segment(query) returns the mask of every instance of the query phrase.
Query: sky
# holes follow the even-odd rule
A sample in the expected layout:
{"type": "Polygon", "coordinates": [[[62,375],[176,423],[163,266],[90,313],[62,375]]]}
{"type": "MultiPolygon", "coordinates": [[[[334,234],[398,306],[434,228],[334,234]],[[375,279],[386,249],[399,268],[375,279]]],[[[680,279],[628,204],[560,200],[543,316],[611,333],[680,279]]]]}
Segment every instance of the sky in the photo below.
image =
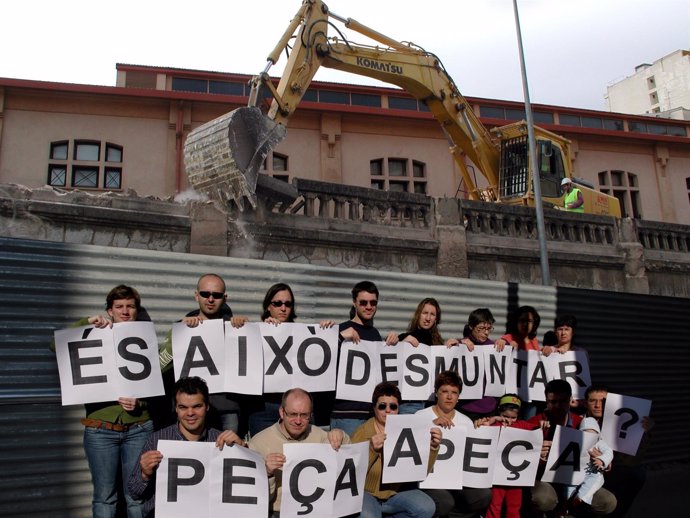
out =
{"type": "MultiPolygon", "coordinates": [[[[117,2],[98,0],[4,0],[0,25],[0,77],[110,86],[115,86],[117,63],[253,74],[263,71],[267,57],[299,8],[301,0],[121,0],[117,2]]],[[[518,0],[518,4],[531,102],[535,103],[604,110],[606,86],[633,74],[637,65],[654,61],[678,49],[690,49],[690,1],[683,0],[518,0]]],[[[520,101],[524,100],[512,0],[332,0],[325,2],[336,15],[352,18],[398,41],[411,41],[438,56],[464,96],[520,101]]],[[[381,85],[377,81],[361,76],[320,68],[314,80],[381,85]]],[[[346,28],[345,35],[354,42],[367,43],[363,37],[346,28]]],[[[282,73],[285,58],[269,70],[274,77],[282,73]]]]}

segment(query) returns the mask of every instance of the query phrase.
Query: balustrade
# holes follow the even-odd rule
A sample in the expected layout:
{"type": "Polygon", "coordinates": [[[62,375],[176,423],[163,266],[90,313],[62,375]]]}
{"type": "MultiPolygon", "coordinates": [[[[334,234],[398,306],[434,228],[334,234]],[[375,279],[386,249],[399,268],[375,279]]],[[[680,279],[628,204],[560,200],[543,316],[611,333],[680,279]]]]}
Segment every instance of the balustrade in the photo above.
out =
{"type": "Polygon", "coordinates": [[[636,220],[635,223],[637,230],[638,239],[645,249],[662,251],[681,252],[687,253],[690,249],[690,227],[681,225],[641,220],[636,220]]]}
{"type": "MultiPolygon", "coordinates": [[[[408,228],[431,228],[433,224],[432,217],[432,198],[421,194],[385,191],[296,178],[290,187],[296,192],[296,199],[278,195],[260,197],[260,202],[265,210],[272,213],[302,215],[309,218],[322,218],[408,228]]],[[[535,211],[529,208],[466,200],[460,200],[466,231],[471,234],[534,240],[538,238],[535,211]]],[[[545,215],[546,240],[551,241],[610,246],[619,244],[619,235],[616,219],[611,217],[546,210],[545,215]]],[[[690,227],[636,219],[634,223],[639,241],[645,249],[686,253],[690,251],[690,227]]]]}
{"type": "MultiPolygon", "coordinates": [[[[463,200],[461,204],[466,223],[466,230],[471,233],[526,239],[537,239],[536,218],[534,211],[528,208],[515,206],[510,206],[463,200]]],[[[614,219],[608,217],[557,212],[550,212],[545,215],[545,228],[547,241],[563,241],[593,244],[611,245],[616,244],[617,238],[616,224],[614,219]]]]}
{"type": "Polygon", "coordinates": [[[363,222],[381,225],[420,228],[427,228],[431,226],[430,215],[432,199],[424,195],[409,193],[381,191],[371,189],[303,179],[294,179],[293,184],[300,196],[290,205],[275,203],[267,204],[264,200],[264,205],[270,212],[299,214],[309,217],[329,218],[338,220],[363,222]]]}

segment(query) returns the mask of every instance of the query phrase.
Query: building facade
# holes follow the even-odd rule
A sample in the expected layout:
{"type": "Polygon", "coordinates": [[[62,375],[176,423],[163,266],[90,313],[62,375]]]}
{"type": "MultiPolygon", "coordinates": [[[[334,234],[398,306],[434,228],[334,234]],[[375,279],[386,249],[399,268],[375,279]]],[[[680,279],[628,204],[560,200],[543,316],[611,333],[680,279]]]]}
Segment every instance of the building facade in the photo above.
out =
{"type": "Polygon", "coordinates": [[[634,74],[607,87],[606,101],[610,111],[615,112],[637,114],[648,114],[677,119],[687,119],[687,111],[690,107],[690,50],[678,50],[668,55],[663,57],[651,64],[643,64],[636,66],[634,74]]]}
{"type": "MultiPolygon", "coordinates": [[[[249,75],[118,64],[116,87],[65,84],[0,78],[0,183],[16,183],[32,188],[48,185],[64,190],[79,189],[98,192],[135,190],[140,195],[168,198],[184,194],[188,189],[183,160],[183,147],[187,133],[200,125],[247,103],[249,75]]],[[[424,105],[399,89],[333,83],[313,82],[294,116],[290,119],[288,136],[268,157],[263,172],[287,182],[296,177],[386,190],[422,193],[436,197],[465,197],[464,186],[441,129],[424,105]]],[[[690,122],[534,104],[535,123],[572,141],[574,174],[620,200],[624,216],[690,225],[690,122]]],[[[494,127],[525,118],[523,104],[513,102],[476,98],[467,99],[485,126],[494,127]]],[[[477,171],[477,185],[486,184],[477,171]]]]}

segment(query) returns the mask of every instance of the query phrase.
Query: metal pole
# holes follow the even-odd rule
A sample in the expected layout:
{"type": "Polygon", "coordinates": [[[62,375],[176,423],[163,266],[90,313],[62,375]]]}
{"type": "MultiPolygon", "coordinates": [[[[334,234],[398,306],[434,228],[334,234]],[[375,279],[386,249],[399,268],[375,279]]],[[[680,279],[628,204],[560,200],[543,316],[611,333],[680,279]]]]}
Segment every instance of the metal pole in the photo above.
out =
{"type": "Polygon", "coordinates": [[[514,12],[520,62],[525,103],[525,108],[528,130],[528,140],[531,172],[533,181],[533,188],[537,221],[537,232],[539,242],[542,284],[547,285],[551,284],[546,242],[543,209],[541,198],[541,190],[539,173],[537,161],[535,136],[534,131],[534,123],[532,114],[526,70],[519,18],[517,0],[513,0],[514,12]]]}

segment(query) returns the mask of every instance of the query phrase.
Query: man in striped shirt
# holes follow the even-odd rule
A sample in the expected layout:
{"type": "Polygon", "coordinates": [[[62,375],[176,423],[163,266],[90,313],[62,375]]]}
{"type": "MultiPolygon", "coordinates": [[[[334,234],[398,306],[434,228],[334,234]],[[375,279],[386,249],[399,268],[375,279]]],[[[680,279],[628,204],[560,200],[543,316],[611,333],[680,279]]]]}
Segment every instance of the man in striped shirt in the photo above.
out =
{"type": "Polygon", "coordinates": [[[139,456],[139,460],[130,476],[128,485],[130,493],[137,499],[143,500],[143,518],[153,518],[155,509],[155,473],[163,458],[161,452],[157,450],[158,440],[167,440],[215,442],[217,447],[221,448],[225,445],[239,444],[245,446],[245,442],[241,439],[231,430],[220,431],[206,426],[206,415],[209,409],[209,392],[205,381],[198,377],[186,377],[177,381],[175,385],[175,408],[177,416],[177,423],[153,433],[146,442],[139,456]]]}

